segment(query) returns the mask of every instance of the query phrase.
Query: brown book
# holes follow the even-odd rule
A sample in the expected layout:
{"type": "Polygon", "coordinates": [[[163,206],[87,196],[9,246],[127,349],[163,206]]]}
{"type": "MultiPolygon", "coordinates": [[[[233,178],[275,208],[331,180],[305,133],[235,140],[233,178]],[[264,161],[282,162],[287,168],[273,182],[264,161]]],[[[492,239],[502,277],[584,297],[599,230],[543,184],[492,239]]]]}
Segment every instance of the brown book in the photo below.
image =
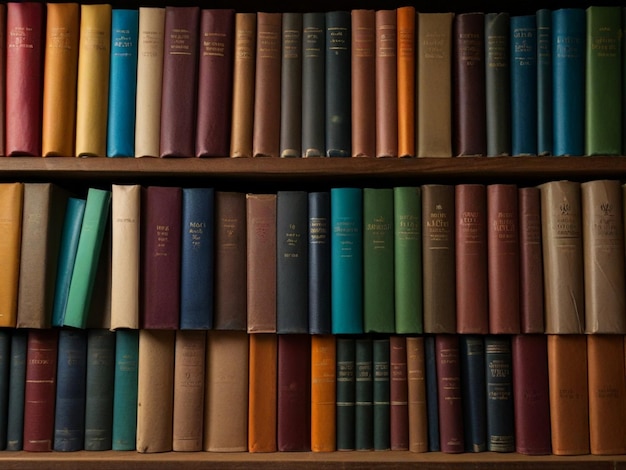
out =
{"type": "Polygon", "coordinates": [[[581,183],[583,242],[583,255],[584,272],[586,333],[619,334],[626,334],[626,290],[624,240],[624,225],[621,188],[619,180],[598,180],[581,183]]]}
{"type": "Polygon", "coordinates": [[[254,107],[256,50],[256,39],[257,17],[256,13],[236,13],[235,20],[235,43],[234,58],[232,116],[230,150],[230,157],[252,157],[254,107]]]}
{"type": "Polygon", "coordinates": [[[206,361],[206,388],[204,410],[204,450],[218,452],[244,452],[248,450],[247,440],[248,432],[248,335],[243,331],[207,331],[206,361]]]}
{"type": "Polygon", "coordinates": [[[21,244],[24,183],[1,183],[0,188],[0,230],[3,235],[0,244],[0,284],[0,327],[16,327],[21,244]]]}
{"type": "Polygon", "coordinates": [[[409,424],[409,450],[412,452],[428,452],[428,433],[425,372],[424,345],[424,337],[406,337],[407,361],[408,410],[409,424]]]}
{"type": "Polygon", "coordinates": [[[518,188],[512,184],[492,184],[487,186],[488,244],[489,318],[489,329],[491,334],[518,334],[520,330],[519,297],[519,243],[518,188]]]}
{"type": "Polygon", "coordinates": [[[584,281],[581,201],[580,183],[571,181],[554,181],[540,185],[541,197],[542,245],[544,280],[545,332],[551,334],[572,334],[583,333],[585,326],[584,281]]]}
{"type": "Polygon", "coordinates": [[[398,108],[397,85],[397,13],[395,9],[381,10],[376,12],[376,54],[375,63],[376,103],[376,157],[398,157],[398,108]]]}
{"type": "Polygon", "coordinates": [[[336,418],[336,338],[332,335],[311,335],[311,451],[316,452],[331,452],[336,450],[336,428],[335,424],[336,418]]]}
{"type": "Polygon", "coordinates": [[[580,455],[589,453],[589,407],[587,377],[587,341],[584,335],[548,335],[548,362],[552,453],[556,455],[580,455]]]}
{"type": "Polygon", "coordinates": [[[360,9],[354,9],[351,13],[351,36],[352,40],[351,57],[351,109],[352,129],[351,133],[352,157],[374,157],[376,153],[376,83],[374,78],[376,73],[376,14],[374,10],[360,9]]]}
{"type": "Polygon", "coordinates": [[[247,262],[247,278],[248,282],[247,297],[247,329],[249,333],[276,333],[276,209],[276,194],[247,194],[246,198],[247,262]]]}
{"type": "Polygon", "coordinates": [[[458,336],[443,334],[435,336],[437,383],[437,390],[439,409],[440,448],[443,453],[464,453],[464,436],[460,368],[460,353],[458,336]]]}
{"type": "Polygon", "coordinates": [[[277,428],[277,354],[277,334],[249,334],[249,379],[248,412],[248,452],[275,452],[277,448],[276,432],[277,428]]]}
{"type": "Polygon", "coordinates": [[[174,378],[176,332],[171,330],[154,330],[140,329],[139,334],[139,356],[138,395],[136,445],[137,451],[141,453],[166,452],[172,450],[173,426],[174,378]]]}
{"type": "Polygon", "coordinates": [[[453,13],[418,13],[417,77],[417,157],[452,157],[452,149],[451,76],[451,54],[453,13]]]}
{"type": "Polygon", "coordinates": [[[487,247],[487,226],[486,187],[481,184],[460,184],[455,187],[455,199],[456,287],[457,302],[456,307],[456,328],[458,333],[467,334],[485,334],[489,332],[487,247]]]}
{"type": "Polygon", "coordinates": [[[451,185],[422,185],[423,280],[424,320],[424,333],[456,333],[455,259],[455,242],[454,227],[455,205],[455,188],[451,185]]]}
{"type": "Polygon", "coordinates": [[[173,426],[172,434],[173,438],[172,451],[199,451],[203,449],[204,399],[205,380],[206,332],[201,330],[180,330],[176,331],[175,348],[174,381],[173,426]]]}
{"type": "Polygon", "coordinates": [[[391,335],[389,339],[390,346],[390,438],[391,450],[409,450],[408,380],[407,357],[407,342],[405,336],[391,335]]]}
{"type": "Polygon", "coordinates": [[[542,240],[541,213],[541,201],[540,190],[536,187],[527,187],[518,189],[520,248],[520,321],[521,333],[544,333],[544,310],[542,240]]]}
{"type": "Polygon", "coordinates": [[[398,157],[415,157],[415,74],[416,70],[415,63],[416,44],[415,40],[416,32],[416,11],[414,6],[402,6],[397,9],[397,73],[398,137],[398,157]]]}

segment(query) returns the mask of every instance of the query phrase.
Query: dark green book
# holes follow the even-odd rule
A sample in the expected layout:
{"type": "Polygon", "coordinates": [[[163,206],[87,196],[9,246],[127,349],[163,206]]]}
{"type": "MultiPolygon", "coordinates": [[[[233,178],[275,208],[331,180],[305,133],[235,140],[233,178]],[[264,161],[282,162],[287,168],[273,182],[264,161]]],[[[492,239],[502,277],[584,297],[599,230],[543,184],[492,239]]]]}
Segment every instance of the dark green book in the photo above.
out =
{"type": "Polygon", "coordinates": [[[138,357],[139,341],[139,330],[116,330],[115,365],[113,407],[112,442],[112,450],[135,450],[137,418],[138,357]]]}
{"type": "Polygon", "coordinates": [[[325,55],[326,47],[325,12],[308,12],[303,14],[302,65],[302,157],[316,157],[325,156],[325,55]]]}
{"type": "Polygon", "coordinates": [[[391,448],[390,437],[390,346],[388,338],[373,339],[373,367],[374,371],[373,388],[374,439],[374,450],[388,450],[391,448]]]}
{"type": "Polygon", "coordinates": [[[355,450],[373,450],[374,446],[373,437],[373,357],[372,342],[371,338],[360,338],[356,340],[355,350],[356,360],[355,364],[356,368],[355,373],[355,450]]]}
{"type": "Polygon", "coordinates": [[[350,337],[338,337],[336,345],[336,372],[337,376],[336,395],[336,449],[339,451],[355,450],[355,339],[350,337]]]}
{"type": "Polygon", "coordinates": [[[11,357],[10,353],[11,339],[11,330],[5,329],[7,330],[0,330],[0,450],[6,449],[7,437],[8,404],[9,386],[9,379],[10,361],[11,357]]]}
{"type": "Polygon", "coordinates": [[[22,450],[23,445],[25,382],[26,376],[26,356],[27,348],[28,330],[24,329],[17,329],[12,331],[11,338],[11,343],[8,385],[9,385],[8,398],[7,441],[6,450],[17,451],[22,450]]]}
{"type": "Polygon", "coordinates": [[[485,368],[487,399],[487,450],[494,452],[515,452],[514,424],[514,410],[512,356],[510,338],[505,335],[496,336],[492,335],[484,337],[485,351],[485,368]]]}

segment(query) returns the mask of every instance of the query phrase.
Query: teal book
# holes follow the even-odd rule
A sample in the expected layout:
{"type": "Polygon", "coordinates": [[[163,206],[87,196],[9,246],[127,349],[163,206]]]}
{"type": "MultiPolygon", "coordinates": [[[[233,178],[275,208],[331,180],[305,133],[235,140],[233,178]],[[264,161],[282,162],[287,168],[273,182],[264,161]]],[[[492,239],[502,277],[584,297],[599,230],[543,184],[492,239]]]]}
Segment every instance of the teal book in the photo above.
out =
{"type": "Polygon", "coordinates": [[[0,450],[6,449],[7,437],[8,404],[9,384],[10,357],[11,335],[11,331],[7,329],[5,330],[0,330],[0,450]]]}
{"type": "Polygon", "coordinates": [[[7,402],[8,406],[6,434],[6,450],[17,451],[22,450],[23,446],[25,382],[26,376],[26,359],[28,332],[28,329],[17,329],[12,331],[11,337],[9,373],[8,382],[9,388],[7,402]]]}
{"type": "Polygon", "coordinates": [[[390,345],[389,338],[373,339],[373,432],[374,450],[390,450],[391,446],[390,437],[390,345]]]}
{"type": "Polygon", "coordinates": [[[553,98],[552,79],[552,10],[545,8],[536,11],[537,45],[537,151],[538,155],[552,155],[553,141],[553,123],[552,102],[553,98]]]}
{"type": "Polygon", "coordinates": [[[355,371],[356,349],[356,340],[352,337],[338,337],[336,345],[336,448],[339,451],[355,450],[355,406],[356,394],[355,371]]]}
{"type": "Polygon", "coordinates": [[[52,326],[59,327],[63,325],[70,283],[75,261],[78,244],[86,203],[85,199],[75,198],[69,198],[62,230],[58,259],[52,317],[52,326]]]}
{"type": "Polygon", "coordinates": [[[355,433],[355,450],[374,450],[373,393],[373,344],[371,338],[365,337],[355,339],[355,419],[354,423],[355,433]]]}
{"type": "Polygon", "coordinates": [[[107,136],[107,157],[134,157],[134,142],[137,64],[139,11],[135,9],[112,9],[109,81],[109,94],[107,136]]]}
{"type": "Polygon", "coordinates": [[[112,450],[125,451],[135,450],[136,446],[138,369],[139,331],[135,330],[120,329],[116,331],[115,354],[115,363],[113,405],[112,450]]]}
{"type": "Polygon", "coordinates": [[[331,188],[331,314],[332,330],[334,334],[348,334],[363,333],[363,244],[362,229],[363,225],[362,200],[362,188],[331,188]]]}
{"type": "Polygon", "coordinates": [[[85,328],[87,321],[97,268],[110,209],[111,191],[91,188],[88,193],[82,225],[76,253],[76,258],[69,288],[67,303],[63,324],[79,328],[85,328]]]}

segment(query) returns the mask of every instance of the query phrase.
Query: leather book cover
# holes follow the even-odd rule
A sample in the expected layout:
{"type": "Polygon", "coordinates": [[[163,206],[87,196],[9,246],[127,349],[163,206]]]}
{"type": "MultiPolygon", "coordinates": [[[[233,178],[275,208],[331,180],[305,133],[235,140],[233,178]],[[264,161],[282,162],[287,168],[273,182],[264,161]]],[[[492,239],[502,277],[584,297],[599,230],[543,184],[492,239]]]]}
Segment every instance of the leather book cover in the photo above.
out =
{"type": "MultiPolygon", "coordinates": [[[[1,54],[0,57],[0,156],[5,156],[6,128],[6,54],[1,54]]],[[[5,3],[0,6],[0,50],[6,50],[6,26],[7,8],[5,3]]]]}
{"type": "Polygon", "coordinates": [[[246,198],[245,193],[235,192],[215,191],[215,200],[214,217],[215,255],[214,315],[213,328],[220,330],[236,330],[245,331],[247,327],[247,281],[246,274],[247,260],[246,237],[246,198]]]}
{"type": "Polygon", "coordinates": [[[254,98],[253,144],[252,157],[278,157],[280,154],[281,106],[277,104],[281,102],[281,43],[282,13],[275,13],[257,12],[255,84],[254,98]]]}
{"type": "Polygon", "coordinates": [[[552,10],[548,8],[542,8],[536,11],[537,43],[537,154],[541,156],[548,156],[553,155],[553,98],[554,94],[553,85],[553,56],[552,45],[553,37],[552,10]]]}
{"type": "Polygon", "coordinates": [[[339,336],[336,340],[336,435],[337,438],[336,445],[336,451],[344,451],[355,450],[355,424],[356,376],[356,339],[352,336],[343,337],[339,336]]]}
{"type": "Polygon", "coordinates": [[[138,380],[136,448],[139,453],[167,452],[172,450],[173,426],[174,375],[175,357],[175,344],[176,332],[172,330],[158,330],[140,329],[139,334],[139,371],[138,380]]]}
{"type": "Polygon", "coordinates": [[[536,187],[527,187],[518,189],[519,218],[520,250],[520,333],[544,333],[544,297],[541,212],[541,198],[540,189],[536,187]]]}
{"type": "Polygon", "coordinates": [[[437,369],[437,359],[435,343],[436,335],[426,335],[424,338],[424,352],[427,412],[427,435],[428,451],[435,452],[441,450],[440,441],[439,407],[438,392],[437,369]]]}
{"type": "Polygon", "coordinates": [[[332,335],[311,335],[311,440],[311,452],[331,452],[336,450],[336,395],[337,373],[336,357],[337,351],[336,337],[332,335]]]}
{"type": "Polygon", "coordinates": [[[0,449],[5,450],[7,441],[8,400],[9,390],[9,374],[11,358],[11,352],[10,348],[11,344],[11,331],[7,330],[0,330],[0,416],[0,449]]]}
{"type": "Polygon", "coordinates": [[[8,381],[7,414],[6,439],[6,450],[18,451],[23,449],[24,406],[26,375],[27,349],[29,330],[15,330],[11,331],[10,358],[8,381]]]}
{"type": "Polygon", "coordinates": [[[204,451],[225,452],[244,452],[248,450],[247,440],[248,432],[248,334],[244,331],[207,331],[206,360],[206,373],[204,411],[204,436],[203,447],[204,451]]]}
{"type": "Polygon", "coordinates": [[[436,371],[437,375],[437,391],[439,407],[440,446],[443,453],[459,453],[464,452],[464,434],[462,400],[459,337],[455,335],[441,334],[435,336],[436,371]]]}
{"type": "Polygon", "coordinates": [[[175,348],[174,371],[174,389],[172,443],[172,450],[188,452],[203,450],[203,439],[205,380],[206,369],[205,365],[206,353],[206,331],[202,330],[193,331],[189,330],[180,330],[176,331],[175,348]]]}
{"type": "Polygon", "coordinates": [[[325,156],[325,52],[326,48],[325,13],[321,12],[304,12],[302,22],[302,123],[301,145],[302,151],[302,157],[316,157],[325,156]]]}
{"type": "Polygon", "coordinates": [[[70,157],[74,156],[76,105],[76,93],[78,62],[78,54],[80,15],[80,8],[78,3],[48,3],[46,19],[45,56],[43,74],[42,133],[42,156],[61,156],[70,157]]]}
{"type": "Polygon", "coordinates": [[[198,101],[195,148],[195,155],[199,157],[228,157],[230,149],[230,132],[233,79],[234,38],[235,22],[235,11],[231,9],[219,9],[209,8],[201,10],[200,27],[200,40],[198,74],[198,101]]]}
{"type": "Polygon", "coordinates": [[[121,329],[116,331],[115,350],[115,369],[114,376],[113,409],[112,450],[135,450],[136,443],[137,408],[139,345],[139,329],[121,329]]]}
{"type": "Polygon", "coordinates": [[[281,86],[280,97],[280,157],[301,157],[302,153],[301,137],[302,133],[302,29],[303,14],[299,12],[284,12],[282,20],[281,86]]]}
{"type": "Polygon", "coordinates": [[[53,450],[55,404],[58,343],[58,330],[48,329],[31,329],[28,333],[24,395],[24,416],[23,439],[23,450],[34,452],[44,452],[53,450]]]}
{"type": "Polygon", "coordinates": [[[180,187],[168,187],[150,186],[143,189],[142,199],[141,228],[142,226],[141,241],[142,250],[141,257],[141,292],[140,323],[143,329],[178,329],[180,319],[180,291],[182,191],[180,187]]]}
{"type": "Polygon", "coordinates": [[[372,354],[373,362],[372,366],[373,384],[373,433],[374,449],[379,451],[390,450],[391,446],[390,439],[390,406],[391,402],[390,391],[390,341],[388,337],[382,337],[372,339],[372,354]]]}
{"type": "Polygon", "coordinates": [[[8,2],[6,8],[6,129],[5,155],[9,156],[22,155],[41,156],[41,139],[43,80],[43,73],[45,50],[45,27],[46,5],[38,2],[8,2]]]}
{"type": "Polygon", "coordinates": [[[456,295],[457,299],[456,312],[456,329],[459,334],[485,334],[489,332],[487,240],[487,196],[485,184],[460,184],[455,186],[455,243],[456,295]]]}
{"type": "Polygon", "coordinates": [[[487,414],[487,450],[494,452],[515,452],[513,370],[511,344],[509,336],[505,335],[489,335],[484,337],[485,351],[485,369],[487,402],[486,406],[487,414]]]}
{"type": "Polygon", "coordinates": [[[112,8],[110,4],[81,4],[79,36],[79,47],[76,100],[76,138],[74,152],[77,157],[106,157],[106,151],[110,60],[110,45],[112,8]]]}
{"type": "Polygon", "coordinates": [[[373,360],[372,337],[357,337],[355,340],[355,379],[354,422],[355,450],[362,451],[370,451],[374,449],[373,432],[374,432],[373,411],[373,360]]]}
{"type": "Polygon", "coordinates": [[[403,336],[393,335],[389,337],[390,349],[390,440],[391,450],[409,450],[409,419],[408,410],[409,406],[408,395],[408,371],[407,348],[407,338],[403,336]]]}
{"type": "Polygon", "coordinates": [[[311,451],[311,343],[309,334],[286,334],[278,335],[277,404],[277,451],[311,451]]]}
{"type": "Polygon", "coordinates": [[[375,19],[376,23],[375,46],[376,53],[375,60],[376,146],[376,157],[398,157],[398,122],[397,57],[397,13],[395,9],[376,10],[375,19]]]}
{"type": "Polygon", "coordinates": [[[511,340],[512,347],[515,438],[516,452],[529,455],[546,455],[551,453],[550,411],[547,344],[547,336],[540,334],[523,334],[513,336],[511,340]]]}
{"type": "Polygon", "coordinates": [[[410,336],[406,338],[407,364],[408,415],[409,451],[421,453],[428,451],[428,431],[427,412],[426,389],[426,381],[424,337],[419,336],[410,336]]]}
{"type": "Polygon", "coordinates": [[[415,113],[416,109],[415,102],[416,48],[416,10],[413,5],[397,7],[397,87],[398,109],[398,157],[415,157],[415,113]]]}
{"type": "Polygon", "coordinates": [[[624,237],[623,204],[622,192],[619,180],[597,180],[581,183],[583,242],[583,258],[584,272],[586,333],[619,334],[626,334],[626,310],[624,237]]]}
{"type": "Polygon", "coordinates": [[[234,49],[232,119],[231,128],[230,157],[252,157],[253,139],[254,105],[255,83],[257,13],[244,13],[238,12],[235,16],[235,38],[234,49]]]}
{"type": "Polygon", "coordinates": [[[587,364],[587,338],[583,335],[567,335],[548,335],[547,339],[551,440],[552,453],[556,455],[580,455],[589,453],[589,412],[587,364]]]}
{"type": "Polygon", "coordinates": [[[248,452],[277,452],[277,370],[278,338],[276,334],[268,333],[248,334],[249,342],[249,384],[248,407],[248,452]]]}
{"type": "Polygon", "coordinates": [[[314,192],[308,192],[308,258],[309,262],[308,269],[308,294],[309,334],[330,334],[332,330],[331,321],[331,278],[330,255],[331,251],[330,216],[330,193],[326,191],[314,192]]]}
{"type": "Polygon", "coordinates": [[[519,228],[518,187],[512,184],[492,184],[487,186],[488,254],[489,314],[489,332],[493,334],[515,334],[520,332],[519,287],[519,228]]]}
{"type": "Polygon", "coordinates": [[[456,14],[454,25],[453,48],[454,124],[453,134],[454,142],[454,156],[483,156],[487,155],[486,126],[485,55],[485,14],[480,12],[456,14]]]}
{"type": "Polygon", "coordinates": [[[459,335],[461,370],[461,380],[463,407],[463,415],[465,442],[465,452],[483,452],[487,450],[487,438],[486,391],[484,335],[459,335]]]}
{"type": "Polygon", "coordinates": [[[418,13],[417,80],[417,157],[452,157],[452,112],[451,108],[452,94],[452,25],[455,13],[423,13],[418,13]]]}
{"type": "Polygon", "coordinates": [[[351,141],[353,157],[374,157],[376,153],[376,21],[376,11],[367,9],[354,9],[351,13],[351,106],[352,134],[351,141]]]}
{"type": "Polygon", "coordinates": [[[16,327],[17,309],[22,230],[24,183],[1,183],[0,188],[0,229],[4,235],[0,247],[0,265],[4,267],[0,272],[0,327],[16,327]]]}
{"type": "Polygon", "coordinates": [[[191,157],[195,155],[195,141],[197,94],[199,27],[200,9],[196,6],[185,7],[167,6],[165,13],[163,57],[163,69],[161,99],[160,157],[191,157]]]}
{"type": "Polygon", "coordinates": [[[454,226],[455,208],[455,189],[453,185],[435,185],[427,184],[422,186],[422,201],[423,273],[424,333],[455,333],[456,329],[455,260],[455,230],[454,226]]]}
{"type": "Polygon", "coordinates": [[[541,193],[541,214],[545,318],[545,332],[551,334],[573,334],[582,333],[585,328],[584,283],[582,221],[580,183],[572,181],[551,181],[539,186],[541,193]]]}

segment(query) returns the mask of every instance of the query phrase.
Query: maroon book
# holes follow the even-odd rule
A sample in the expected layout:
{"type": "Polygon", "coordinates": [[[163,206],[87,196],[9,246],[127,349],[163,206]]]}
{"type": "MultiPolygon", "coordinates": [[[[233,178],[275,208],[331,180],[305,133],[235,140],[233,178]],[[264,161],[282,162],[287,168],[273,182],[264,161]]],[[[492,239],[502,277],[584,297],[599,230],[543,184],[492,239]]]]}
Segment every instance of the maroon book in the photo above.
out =
{"type": "Polygon", "coordinates": [[[547,343],[547,335],[527,335],[516,335],[512,337],[513,379],[514,414],[516,452],[531,455],[542,455],[551,453],[551,435],[547,343]]]}
{"type": "Polygon", "coordinates": [[[409,428],[408,405],[408,386],[407,363],[407,354],[406,337],[402,336],[392,335],[390,339],[390,438],[391,450],[409,450],[409,428]]]}
{"type": "Polygon", "coordinates": [[[311,360],[310,337],[305,334],[287,334],[278,336],[278,386],[277,409],[277,442],[279,451],[310,451],[311,440],[310,433],[310,364],[311,360]]]}
{"type": "Polygon", "coordinates": [[[199,7],[179,7],[167,6],[165,14],[161,109],[160,157],[192,157],[195,153],[194,131],[196,126],[197,88],[197,58],[199,21],[200,11],[199,7]]]}
{"type": "Polygon", "coordinates": [[[142,329],[177,329],[179,325],[180,311],[181,224],[182,206],[182,190],[178,187],[164,187],[153,186],[144,188],[142,196],[141,232],[142,248],[142,271],[141,286],[142,294],[141,313],[142,329]]]}
{"type": "Polygon", "coordinates": [[[439,416],[440,446],[441,451],[445,453],[464,453],[464,435],[460,365],[460,354],[458,336],[454,335],[440,334],[435,337],[435,346],[439,416]]]}
{"type": "Polygon", "coordinates": [[[26,376],[24,392],[24,415],[23,450],[39,452],[53,451],[56,386],[56,379],[58,340],[58,331],[50,329],[33,329],[28,331],[26,369],[26,376]]]}
{"type": "Polygon", "coordinates": [[[230,132],[232,99],[235,10],[229,9],[205,9],[201,11],[200,28],[200,43],[198,73],[198,101],[195,155],[199,157],[228,157],[230,150],[230,132]]]}

